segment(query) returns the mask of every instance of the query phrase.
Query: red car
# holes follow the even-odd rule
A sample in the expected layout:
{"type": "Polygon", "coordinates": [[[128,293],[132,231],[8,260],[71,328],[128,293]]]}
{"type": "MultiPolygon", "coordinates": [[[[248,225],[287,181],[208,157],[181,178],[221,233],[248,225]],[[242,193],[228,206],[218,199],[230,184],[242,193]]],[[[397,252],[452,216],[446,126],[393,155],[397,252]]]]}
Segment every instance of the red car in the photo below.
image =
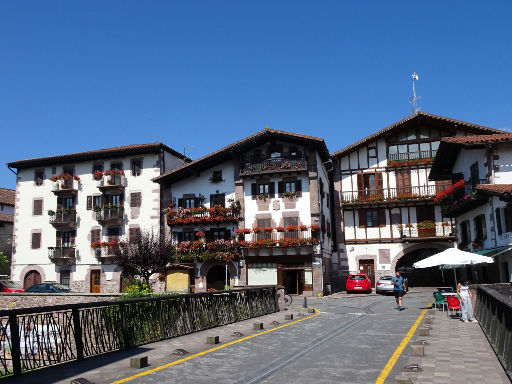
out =
{"type": "Polygon", "coordinates": [[[18,292],[25,292],[25,291],[19,284],[12,281],[2,280],[0,280],[0,292],[5,292],[9,293],[18,292]]]}
{"type": "Polygon", "coordinates": [[[346,289],[347,293],[354,292],[358,291],[371,292],[371,282],[365,274],[350,274],[346,282],[346,289]]]}

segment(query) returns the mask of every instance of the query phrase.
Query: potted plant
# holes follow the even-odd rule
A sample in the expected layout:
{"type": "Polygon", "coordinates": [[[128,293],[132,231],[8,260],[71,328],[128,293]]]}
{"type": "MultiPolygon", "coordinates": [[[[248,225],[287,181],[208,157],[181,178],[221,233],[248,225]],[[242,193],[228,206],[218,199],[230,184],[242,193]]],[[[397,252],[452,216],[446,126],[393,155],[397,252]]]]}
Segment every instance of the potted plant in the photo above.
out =
{"type": "Polygon", "coordinates": [[[289,198],[287,199],[292,200],[296,197],[296,193],[288,191],[286,192],[284,192],[284,197],[289,198]]]}
{"type": "Polygon", "coordinates": [[[285,230],[286,229],[282,226],[278,226],[274,229],[278,232],[284,232],[285,230]]]}
{"type": "Polygon", "coordinates": [[[319,231],[320,229],[320,227],[316,224],[311,224],[310,227],[312,232],[315,233],[319,231]]]}
{"type": "Polygon", "coordinates": [[[93,209],[95,212],[100,212],[101,210],[101,206],[97,205],[95,205],[93,209]]]}
{"type": "Polygon", "coordinates": [[[269,197],[269,195],[267,194],[261,194],[256,197],[260,200],[266,201],[269,197]]]}
{"type": "Polygon", "coordinates": [[[263,230],[265,233],[271,233],[273,230],[273,228],[271,227],[264,227],[263,230]]]}
{"type": "Polygon", "coordinates": [[[260,233],[262,232],[262,228],[257,226],[253,228],[253,233],[260,233]]]}
{"type": "Polygon", "coordinates": [[[51,210],[48,210],[48,215],[50,216],[54,216],[55,215],[55,211],[51,210]]]}
{"type": "Polygon", "coordinates": [[[299,224],[299,229],[302,231],[306,231],[308,230],[308,226],[303,224],[301,224],[300,226],[299,224]]]}
{"type": "Polygon", "coordinates": [[[97,181],[101,180],[103,177],[103,172],[101,171],[95,171],[93,175],[93,179],[97,181]]]}

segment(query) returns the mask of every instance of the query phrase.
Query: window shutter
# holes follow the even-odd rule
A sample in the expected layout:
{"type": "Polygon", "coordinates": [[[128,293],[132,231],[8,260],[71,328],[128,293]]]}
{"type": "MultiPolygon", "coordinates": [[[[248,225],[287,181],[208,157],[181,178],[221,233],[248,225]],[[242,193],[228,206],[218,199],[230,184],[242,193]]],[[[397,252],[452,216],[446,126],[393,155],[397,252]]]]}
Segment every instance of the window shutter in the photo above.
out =
{"type": "Polygon", "coordinates": [[[71,233],[70,245],[75,245],[76,231],[77,230],[73,230],[71,233]]]}
{"type": "Polygon", "coordinates": [[[195,197],[194,200],[194,207],[200,207],[200,199],[197,197],[195,197]]]}
{"type": "Polygon", "coordinates": [[[141,234],[140,228],[134,227],[130,228],[129,229],[129,241],[131,244],[136,243],[141,234]]]}
{"type": "Polygon", "coordinates": [[[41,233],[32,233],[32,249],[39,249],[41,246],[41,233]]]}
{"type": "Polygon", "coordinates": [[[134,192],[130,194],[130,207],[140,207],[141,205],[141,192],[134,192]]]}
{"type": "Polygon", "coordinates": [[[183,240],[183,232],[177,232],[177,238],[178,242],[182,242],[183,240]]]}
{"type": "Polygon", "coordinates": [[[378,195],[382,195],[383,191],[383,182],[382,173],[375,173],[375,177],[376,193],[378,195]]]}
{"type": "Polygon", "coordinates": [[[364,210],[358,210],[359,222],[359,227],[362,228],[366,227],[366,211],[364,210]]]}
{"type": "Polygon", "coordinates": [[[271,198],[275,197],[275,182],[269,182],[269,197],[271,198]]]}
{"type": "Polygon", "coordinates": [[[378,208],[378,216],[379,226],[386,226],[386,217],[385,210],[384,208],[380,208],[379,210],[378,208]]]}
{"type": "Polygon", "coordinates": [[[302,188],[302,180],[296,180],[295,185],[296,194],[299,196],[301,196],[302,188]]]}
{"type": "Polygon", "coordinates": [[[58,196],[57,199],[57,209],[62,209],[63,207],[63,198],[62,196],[58,196]]]}
{"type": "Polygon", "coordinates": [[[496,208],[495,213],[495,218],[498,234],[498,235],[502,235],[502,227],[501,216],[501,212],[500,208],[496,208]]]}
{"type": "Polygon", "coordinates": [[[88,195],[90,196],[87,196],[86,205],[86,210],[92,210],[92,196],[88,195]]]}
{"type": "Polygon", "coordinates": [[[284,193],[284,182],[282,181],[278,181],[278,194],[280,195],[284,193]]]}
{"type": "Polygon", "coordinates": [[[251,194],[252,196],[256,196],[257,194],[257,185],[256,183],[252,183],[251,186],[251,194]]]}
{"type": "Polygon", "coordinates": [[[357,186],[359,193],[362,193],[364,190],[364,177],[363,173],[358,173],[357,176],[357,186]]]}
{"type": "Polygon", "coordinates": [[[213,236],[211,230],[207,230],[209,231],[204,231],[205,237],[205,241],[208,242],[212,242],[213,240],[213,236]]]}
{"type": "Polygon", "coordinates": [[[231,238],[231,231],[230,229],[226,229],[225,232],[225,239],[228,240],[231,238]]]}
{"type": "Polygon", "coordinates": [[[56,246],[62,246],[62,235],[61,231],[56,231],[56,246]]]}
{"type": "Polygon", "coordinates": [[[183,208],[183,198],[178,198],[178,208],[183,208]]]}
{"type": "Polygon", "coordinates": [[[97,229],[92,229],[91,232],[91,243],[94,242],[101,241],[101,229],[97,229]]]}
{"type": "Polygon", "coordinates": [[[482,240],[486,240],[487,238],[487,234],[486,223],[485,214],[482,214],[481,217],[482,239],[482,240]]]}
{"type": "Polygon", "coordinates": [[[42,200],[40,199],[36,199],[38,200],[34,200],[33,207],[33,215],[42,215],[42,200]]]}

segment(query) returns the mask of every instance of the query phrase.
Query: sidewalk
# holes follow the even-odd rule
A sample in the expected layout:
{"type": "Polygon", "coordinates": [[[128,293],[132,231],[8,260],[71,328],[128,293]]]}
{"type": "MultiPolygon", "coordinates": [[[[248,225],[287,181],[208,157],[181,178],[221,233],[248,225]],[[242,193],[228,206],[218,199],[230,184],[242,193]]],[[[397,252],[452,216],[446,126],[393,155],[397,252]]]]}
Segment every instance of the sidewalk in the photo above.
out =
{"type": "MultiPolygon", "coordinates": [[[[510,384],[510,381],[478,323],[463,323],[457,318],[448,318],[445,312],[436,309],[433,322],[430,326],[430,336],[419,336],[418,330],[410,343],[421,340],[426,340],[428,344],[424,349],[425,356],[421,357],[409,356],[407,364],[419,364],[423,371],[419,373],[402,373],[402,377],[410,377],[415,384],[510,384]]],[[[411,354],[411,344],[405,352],[411,354]]]]}

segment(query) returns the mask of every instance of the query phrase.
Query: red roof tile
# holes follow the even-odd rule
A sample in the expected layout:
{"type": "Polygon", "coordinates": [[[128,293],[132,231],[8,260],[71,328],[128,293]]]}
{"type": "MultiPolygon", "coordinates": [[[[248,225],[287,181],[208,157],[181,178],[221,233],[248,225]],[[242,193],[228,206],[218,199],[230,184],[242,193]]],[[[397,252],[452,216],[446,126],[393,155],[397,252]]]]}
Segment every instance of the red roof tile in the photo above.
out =
{"type": "Polygon", "coordinates": [[[8,189],[4,188],[0,188],[0,203],[6,205],[15,206],[15,190],[8,189]]]}
{"type": "Polygon", "coordinates": [[[13,223],[14,221],[14,217],[13,215],[5,214],[0,214],[0,222],[9,222],[13,223]]]}
{"type": "Polygon", "coordinates": [[[501,133],[503,134],[480,135],[464,136],[460,136],[445,138],[442,141],[459,144],[470,144],[468,145],[475,144],[489,143],[502,142],[508,142],[512,141],[512,133],[501,133]]]}
{"type": "Polygon", "coordinates": [[[476,186],[476,189],[479,191],[500,195],[512,193],[512,184],[481,184],[476,186]]]}

